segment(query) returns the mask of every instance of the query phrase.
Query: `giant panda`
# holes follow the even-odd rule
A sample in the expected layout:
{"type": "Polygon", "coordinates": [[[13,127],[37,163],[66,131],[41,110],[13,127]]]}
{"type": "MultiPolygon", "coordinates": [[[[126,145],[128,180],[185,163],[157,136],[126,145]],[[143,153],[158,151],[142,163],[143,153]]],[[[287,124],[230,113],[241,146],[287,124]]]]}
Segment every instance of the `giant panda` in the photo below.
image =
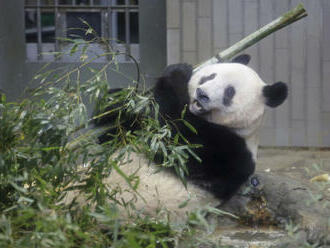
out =
{"type": "MultiPolygon", "coordinates": [[[[151,164],[140,154],[132,154],[120,169],[127,175],[133,175],[139,178],[139,186],[137,190],[140,197],[136,197],[136,191],[130,187],[120,173],[114,170],[104,182],[114,187],[119,186],[122,190],[121,198],[127,200],[133,200],[134,211],[138,210],[150,215],[163,210],[180,217],[185,213],[197,208],[210,204],[214,206],[230,199],[245,181],[254,173],[258,144],[258,131],[261,125],[266,105],[273,108],[283,103],[287,96],[287,86],[282,81],[267,86],[254,70],[241,63],[218,63],[220,64],[209,65],[193,73],[193,67],[187,64],[176,64],[168,66],[156,82],[153,94],[156,101],[159,105],[159,111],[161,115],[173,120],[179,119],[183,110],[187,107],[185,118],[196,130],[197,134],[192,132],[185,125],[178,123],[176,127],[190,143],[203,145],[193,151],[201,158],[201,163],[192,157],[187,161],[188,172],[188,184],[184,185],[180,179],[173,172],[166,170],[160,170],[151,164]]],[[[106,135],[102,135],[102,142],[106,141],[106,135]]],[[[103,121],[103,125],[107,123],[103,121]]]]}

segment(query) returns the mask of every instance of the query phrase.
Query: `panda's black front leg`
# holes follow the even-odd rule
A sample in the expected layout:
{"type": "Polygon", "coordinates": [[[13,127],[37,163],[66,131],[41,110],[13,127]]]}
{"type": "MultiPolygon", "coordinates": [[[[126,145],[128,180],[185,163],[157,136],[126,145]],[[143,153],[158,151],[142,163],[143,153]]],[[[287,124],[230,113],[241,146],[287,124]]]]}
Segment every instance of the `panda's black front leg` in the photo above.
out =
{"type": "Polygon", "coordinates": [[[235,161],[231,164],[231,168],[230,173],[222,175],[219,179],[218,182],[214,182],[212,186],[212,191],[213,191],[215,195],[224,200],[229,200],[239,189],[249,178],[254,172],[255,168],[255,164],[253,160],[251,158],[250,160],[242,161],[235,161]]]}
{"type": "Polygon", "coordinates": [[[206,179],[205,175],[200,179],[193,179],[193,183],[194,183],[207,190],[214,194],[218,198],[224,201],[224,202],[230,199],[249,178],[254,172],[255,167],[255,163],[251,160],[245,161],[238,161],[234,162],[229,165],[231,169],[227,170],[223,168],[222,172],[215,172],[212,176],[210,175],[206,179]]]}
{"type": "Polygon", "coordinates": [[[154,96],[156,101],[159,105],[161,113],[169,116],[170,118],[175,119],[179,118],[182,111],[185,105],[189,103],[189,99],[188,90],[187,86],[192,74],[192,66],[187,64],[174,64],[167,67],[164,71],[162,75],[156,83],[154,91],[154,96]]]}

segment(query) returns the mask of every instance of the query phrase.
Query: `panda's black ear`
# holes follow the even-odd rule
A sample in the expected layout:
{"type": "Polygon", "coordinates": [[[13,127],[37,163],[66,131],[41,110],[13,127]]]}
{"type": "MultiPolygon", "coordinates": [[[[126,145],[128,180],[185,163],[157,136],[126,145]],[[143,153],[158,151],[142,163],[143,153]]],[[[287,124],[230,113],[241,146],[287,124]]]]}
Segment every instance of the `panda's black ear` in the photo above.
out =
{"type": "Polygon", "coordinates": [[[245,65],[246,65],[250,62],[251,58],[251,56],[247,54],[241,54],[243,55],[239,55],[234,58],[233,58],[231,62],[234,63],[239,63],[245,65]]]}
{"type": "Polygon", "coordinates": [[[265,104],[270,107],[274,108],[280,105],[284,102],[287,97],[288,93],[288,88],[286,84],[282,82],[276,82],[275,84],[269,85],[263,87],[263,95],[265,98],[265,104]]]}

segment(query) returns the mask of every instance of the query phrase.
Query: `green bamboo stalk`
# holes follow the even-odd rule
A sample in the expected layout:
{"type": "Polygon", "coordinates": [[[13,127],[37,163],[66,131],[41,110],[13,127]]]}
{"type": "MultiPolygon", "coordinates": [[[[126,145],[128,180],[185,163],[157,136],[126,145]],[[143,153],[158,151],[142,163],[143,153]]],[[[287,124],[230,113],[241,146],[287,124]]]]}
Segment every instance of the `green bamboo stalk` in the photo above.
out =
{"type": "Polygon", "coordinates": [[[272,33],[285,27],[307,16],[307,13],[302,3],[301,3],[295,7],[295,8],[284,14],[279,17],[270,23],[266,25],[260,29],[249,35],[225,50],[219,53],[210,59],[201,63],[194,68],[194,73],[207,65],[215,64],[221,62],[229,60],[242,51],[258,42],[272,33]]]}

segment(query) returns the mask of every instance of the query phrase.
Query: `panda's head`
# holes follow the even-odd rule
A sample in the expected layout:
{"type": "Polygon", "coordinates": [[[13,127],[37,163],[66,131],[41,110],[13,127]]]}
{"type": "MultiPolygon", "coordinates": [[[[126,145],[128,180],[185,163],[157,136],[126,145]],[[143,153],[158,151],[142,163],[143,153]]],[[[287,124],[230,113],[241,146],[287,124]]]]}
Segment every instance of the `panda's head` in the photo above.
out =
{"type": "Polygon", "coordinates": [[[189,95],[190,99],[189,108],[192,113],[203,118],[212,123],[219,124],[238,130],[248,129],[252,131],[259,127],[264,113],[265,106],[276,107],[283,103],[287,96],[287,87],[284,83],[280,82],[270,85],[266,85],[260,78],[257,73],[250,68],[242,64],[236,63],[221,63],[207,66],[193,74],[188,84],[189,95]]]}

